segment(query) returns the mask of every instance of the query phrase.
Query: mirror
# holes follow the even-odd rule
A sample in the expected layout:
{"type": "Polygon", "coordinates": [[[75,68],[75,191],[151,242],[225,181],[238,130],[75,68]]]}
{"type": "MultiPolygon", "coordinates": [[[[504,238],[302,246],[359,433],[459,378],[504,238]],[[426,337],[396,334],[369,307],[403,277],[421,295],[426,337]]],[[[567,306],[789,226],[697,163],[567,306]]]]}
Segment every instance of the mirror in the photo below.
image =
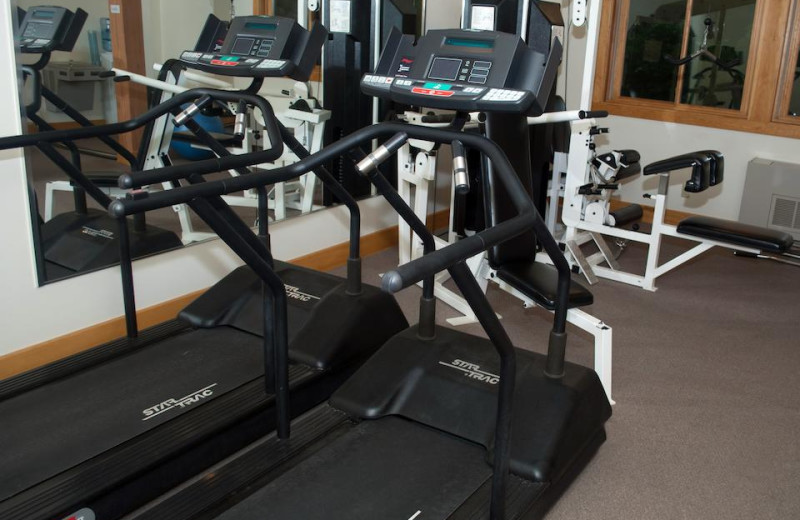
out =
{"type": "MultiPolygon", "coordinates": [[[[40,285],[116,264],[119,258],[118,245],[109,245],[122,231],[114,220],[99,226],[84,217],[105,215],[103,200],[125,194],[116,188],[116,178],[137,160],[138,148],[127,154],[97,139],[78,142],[75,149],[59,146],[47,151],[31,147],[25,150],[32,197],[32,219],[40,224],[35,227],[40,285]],[[62,171],[72,165],[88,175],[91,187],[82,190],[80,181],[62,171]]],[[[358,6],[347,16],[350,26],[334,18],[342,13],[331,12],[330,2],[322,1],[311,19],[332,19],[337,28],[324,50],[326,70],[305,84],[287,80],[267,80],[260,93],[272,103],[282,121],[311,151],[383,116],[391,107],[374,107],[351,95],[363,73],[371,69],[375,51],[371,24],[361,19],[370,13],[358,6]],[[325,109],[335,107],[326,121],[325,109]],[[322,111],[322,117],[307,117],[322,111]]],[[[84,12],[73,46],[54,50],[38,74],[47,95],[39,108],[30,114],[27,131],[76,127],[73,114],[94,124],[117,121],[115,83],[101,75],[113,66],[108,3],[88,0],[48,0],[47,5],[74,13],[84,12]],[[63,99],[74,111],[64,110],[56,98],[63,99]]],[[[298,9],[306,4],[301,0],[203,0],[150,0],[142,2],[141,24],[146,76],[154,80],[159,73],[151,67],[194,47],[210,14],[221,20],[229,20],[233,11],[238,17],[251,14],[263,4],[276,13],[297,18],[298,9]]],[[[178,207],[150,212],[128,225],[134,258],[156,254],[213,237],[204,223],[186,208],[178,207]]],[[[338,203],[311,174],[297,181],[270,187],[270,221],[277,221],[338,203]]],[[[393,25],[418,34],[423,2],[416,0],[383,0],[381,40],[393,25]]],[[[209,154],[178,130],[167,153],[173,163],[197,160],[209,154]]],[[[371,196],[346,160],[327,166],[357,198],[371,196]]],[[[258,219],[256,193],[239,193],[227,199],[244,221],[255,225],[258,219]]],[[[220,111],[203,114],[201,125],[215,133],[231,133],[233,116],[220,111]]],[[[230,85],[240,89],[250,82],[215,78],[197,73],[187,80],[185,87],[230,85]]],[[[253,116],[248,137],[234,153],[242,153],[259,146],[258,117],[253,116]]],[[[29,51],[16,54],[19,66],[30,66],[41,60],[42,53],[29,51]]],[[[22,105],[33,102],[31,73],[25,80],[22,105]]],[[[17,6],[28,13],[44,4],[36,0],[17,0],[17,6]]],[[[47,23],[53,13],[39,12],[38,22],[47,23]]],[[[17,24],[26,23],[24,14],[17,24]]],[[[285,156],[286,163],[297,159],[285,156]]]]}

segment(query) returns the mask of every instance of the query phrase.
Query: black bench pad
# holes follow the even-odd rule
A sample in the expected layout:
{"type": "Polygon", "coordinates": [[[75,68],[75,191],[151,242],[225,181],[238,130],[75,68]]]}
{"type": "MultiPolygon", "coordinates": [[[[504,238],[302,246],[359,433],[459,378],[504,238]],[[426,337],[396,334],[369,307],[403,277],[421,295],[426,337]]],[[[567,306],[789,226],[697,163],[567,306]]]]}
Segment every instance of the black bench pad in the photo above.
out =
{"type": "Polygon", "coordinates": [[[775,253],[784,253],[790,249],[794,240],[791,234],[762,227],[743,224],[738,222],[702,216],[694,216],[682,220],[676,228],[679,233],[728,243],[775,253]]]}
{"type": "MultiPolygon", "coordinates": [[[[524,262],[510,262],[495,270],[497,277],[512,286],[531,299],[540,306],[549,310],[555,310],[558,274],[554,266],[537,262],[524,262]]],[[[580,283],[572,279],[570,288],[568,308],[572,308],[590,305],[593,303],[593,294],[580,283]]]]}

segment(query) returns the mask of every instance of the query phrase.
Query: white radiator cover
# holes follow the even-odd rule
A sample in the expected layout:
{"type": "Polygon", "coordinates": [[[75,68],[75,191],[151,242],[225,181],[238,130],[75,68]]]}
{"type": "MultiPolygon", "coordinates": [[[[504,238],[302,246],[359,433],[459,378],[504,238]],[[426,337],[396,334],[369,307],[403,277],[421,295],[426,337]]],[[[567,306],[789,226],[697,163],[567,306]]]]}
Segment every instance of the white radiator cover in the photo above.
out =
{"type": "Polygon", "coordinates": [[[748,164],[745,185],[739,213],[739,222],[766,227],[787,232],[793,235],[796,240],[800,240],[800,164],[789,163],[754,157],[748,164]]]}

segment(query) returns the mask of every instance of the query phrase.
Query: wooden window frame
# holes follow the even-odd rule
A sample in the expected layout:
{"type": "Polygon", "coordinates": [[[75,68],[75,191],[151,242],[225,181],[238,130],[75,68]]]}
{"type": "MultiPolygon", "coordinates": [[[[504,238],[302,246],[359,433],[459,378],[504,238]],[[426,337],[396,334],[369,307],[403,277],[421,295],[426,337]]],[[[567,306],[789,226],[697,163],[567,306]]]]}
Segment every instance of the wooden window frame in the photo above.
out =
{"type": "MultiPolygon", "coordinates": [[[[740,110],[733,110],[619,96],[624,55],[625,32],[618,29],[625,26],[630,0],[605,0],[603,4],[599,33],[592,106],[596,110],[605,110],[614,115],[796,138],[800,138],[800,121],[793,121],[791,116],[778,116],[778,111],[787,103],[789,85],[784,77],[790,62],[787,53],[794,49],[797,53],[797,42],[800,38],[800,28],[797,24],[800,0],[757,0],[750,51],[746,74],[747,81],[740,110]],[[783,20],[779,27],[767,28],[767,20],[783,20]]],[[[686,52],[687,40],[685,31],[681,49],[686,52]]],[[[679,72],[679,83],[683,73],[679,72]]]]}

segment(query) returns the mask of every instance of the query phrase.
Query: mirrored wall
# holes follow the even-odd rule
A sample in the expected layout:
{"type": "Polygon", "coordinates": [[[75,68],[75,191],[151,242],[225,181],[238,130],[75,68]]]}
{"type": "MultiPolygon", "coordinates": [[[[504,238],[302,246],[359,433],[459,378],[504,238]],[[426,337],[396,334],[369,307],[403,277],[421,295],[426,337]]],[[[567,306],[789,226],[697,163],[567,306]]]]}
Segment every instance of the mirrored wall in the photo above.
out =
{"type": "MultiPolygon", "coordinates": [[[[264,2],[245,0],[142,0],[140,13],[126,13],[124,9],[139,2],[84,0],[16,0],[18,36],[21,46],[17,56],[21,79],[26,132],[65,130],[88,124],[98,125],[117,121],[120,96],[129,95],[106,72],[120,64],[119,49],[114,49],[112,30],[122,14],[127,45],[138,38],[129,33],[138,25],[141,29],[138,51],[144,58],[144,70],[134,71],[151,79],[159,79],[159,65],[188,49],[213,49],[232,14],[236,16],[271,13],[294,18],[306,4],[297,0],[264,2]],[[60,26],[74,37],[50,50],[35,48],[34,39],[60,26]]],[[[213,154],[179,127],[165,137],[158,128],[133,143],[96,138],[25,150],[29,177],[40,283],[47,283],[114,265],[119,259],[118,245],[111,245],[119,236],[119,223],[103,221],[108,200],[126,194],[115,186],[117,177],[126,171],[157,167],[166,162],[183,163],[206,159],[213,154]]],[[[390,108],[382,107],[375,113],[370,100],[360,100],[357,110],[347,106],[362,74],[369,71],[376,56],[374,41],[395,24],[407,32],[418,32],[423,6],[420,0],[383,0],[381,29],[376,32],[370,0],[352,2],[352,34],[345,31],[331,36],[345,41],[344,50],[324,51],[320,65],[307,83],[269,79],[260,92],[272,103],[281,120],[311,152],[384,115],[390,108]],[[348,55],[355,49],[363,49],[363,56],[348,55]],[[358,62],[354,69],[339,65],[358,62]],[[359,25],[368,29],[356,35],[359,25]],[[353,118],[362,111],[363,121],[353,118]],[[339,99],[344,92],[350,99],[339,99]]],[[[178,206],[151,212],[127,224],[135,259],[183,247],[214,237],[206,225],[186,207],[178,206]]],[[[280,221],[338,203],[311,174],[297,180],[268,187],[269,221],[280,221]]],[[[232,153],[244,153],[261,148],[260,118],[255,113],[250,116],[244,141],[231,142],[233,115],[217,106],[198,117],[202,126],[227,145],[232,153]]],[[[257,193],[245,191],[225,198],[244,221],[253,226],[259,220],[257,193]]],[[[181,87],[244,88],[249,82],[192,73],[182,79],[181,87]]],[[[345,161],[328,165],[329,170],[358,198],[371,195],[349,171],[345,161]]],[[[332,16],[328,2],[322,1],[317,12],[309,12],[309,23],[332,16]]],[[[165,95],[151,87],[147,91],[147,104],[158,103],[165,95]]],[[[289,153],[273,164],[259,166],[268,169],[298,160],[289,153]]],[[[237,174],[233,172],[220,172],[209,177],[216,178],[237,174]]],[[[157,185],[148,190],[170,189],[170,185],[157,185]]]]}

